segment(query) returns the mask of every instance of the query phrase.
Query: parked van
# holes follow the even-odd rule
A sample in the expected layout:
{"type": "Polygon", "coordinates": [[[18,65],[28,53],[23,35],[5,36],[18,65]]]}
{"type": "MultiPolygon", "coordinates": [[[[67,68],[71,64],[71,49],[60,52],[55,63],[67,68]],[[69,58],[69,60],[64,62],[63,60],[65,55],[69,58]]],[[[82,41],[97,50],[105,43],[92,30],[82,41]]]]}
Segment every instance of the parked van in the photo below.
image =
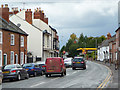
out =
{"type": "Polygon", "coordinates": [[[48,75],[51,76],[51,74],[61,74],[61,76],[66,75],[66,68],[65,67],[63,58],[59,57],[55,57],[53,58],[52,56],[51,58],[47,58],[45,64],[46,64],[46,68],[45,73],[46,77],[48,77],[48,75]]]}

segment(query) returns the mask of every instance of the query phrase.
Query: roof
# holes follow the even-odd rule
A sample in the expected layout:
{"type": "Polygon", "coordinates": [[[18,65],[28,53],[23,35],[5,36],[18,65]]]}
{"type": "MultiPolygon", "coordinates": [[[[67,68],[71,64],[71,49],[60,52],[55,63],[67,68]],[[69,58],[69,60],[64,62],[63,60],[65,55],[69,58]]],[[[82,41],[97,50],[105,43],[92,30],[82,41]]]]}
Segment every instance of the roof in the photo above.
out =
{"type": "Polygon", "coordinates": [[[120,31],[120,27],[115,31],[116,33],[119,29],[120,31]]]}
{"type": "Polygon", "coordinates": [[[0,18],[0,29],[13,32],[25,35],[27,36],[28,34],[21,29],[10,21],[9,22],[9,23],[4,19],[1,17],[0,18]]]}
{"type": "Polygon", "coordinates": [[[98,46],[98,48],[104,47],[105,46],[109,46],[109,43],[115,41],[116,39],[116,35],[114,35],[109,39],[107,39],[102,42],[101,45],[98,46]]]}
{"type": "Polygon", "coordinates": [[[49,26],[53,31],[57,33],[56,29],[55,29],[51,26],[49,24],[49,26]]]}

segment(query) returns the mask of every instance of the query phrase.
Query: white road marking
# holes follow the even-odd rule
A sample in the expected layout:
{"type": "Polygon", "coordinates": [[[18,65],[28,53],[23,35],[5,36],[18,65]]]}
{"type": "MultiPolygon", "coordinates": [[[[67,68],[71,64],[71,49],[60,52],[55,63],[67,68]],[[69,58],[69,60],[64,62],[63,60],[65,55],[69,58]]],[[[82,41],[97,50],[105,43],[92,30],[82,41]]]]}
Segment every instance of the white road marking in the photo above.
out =
{"type": "Polygon", "coordinates": [[[77,71],[76,71],[71,74],[73,74],[77,73],[77,71]]]}
{"type": "Polygon", "coordinates": [[[45,83],[46,82],[43,82],[36,84],[29,87],[35,87],[45,83]]]}
{"type": "Polygon", "coordinates": [[[59,77],[57,78],[51,79],[51,81],[61,78],[59,77]]]}
{"type": "Polygon", "coordinates": [[[70,74],[67,74],[68,77],[70,74]]]}

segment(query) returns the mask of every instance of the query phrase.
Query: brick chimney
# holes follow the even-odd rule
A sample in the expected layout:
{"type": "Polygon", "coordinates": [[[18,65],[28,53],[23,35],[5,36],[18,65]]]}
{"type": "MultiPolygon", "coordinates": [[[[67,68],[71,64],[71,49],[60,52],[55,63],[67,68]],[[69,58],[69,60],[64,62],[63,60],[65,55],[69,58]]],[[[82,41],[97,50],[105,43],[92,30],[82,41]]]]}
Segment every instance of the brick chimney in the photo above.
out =
{"type": "Polygon", "coordinates": [[[41,8],[38,9],[37,7],[37,11],[35,8],[34,15],[34,19],[42,19],[40,20],[44,21],[44,14],[43,9],[41,12],[41,8]]]}
{"type": "Polygon", "coordinates": [[[48,23],[48,19],[45,15],[44,20],[44,21],[47,25],[48,23]]]}
{"type": "Polygon", "coordinates": [[[8,4],[5,4],[5,8],[4,5],[1,5],[0,12],[0,16],[4,19],[9,23],[9,11],[8,4]]]}
{"type": "Polygon", "coordinates": [[[16,14],[20,11],[18,11],[18,7],[14,7],[13,9],[12,7],[12,12],[9,12],[10,15],[15,14],[16,14]]]}
{"type": "Polygon", "coordinates": [[[107,35],[107,39],[110,39],[111,38],[111,34],[109,32],[107,35]]]}
{"type": "Polygon", "coordinates": [[[25,10],[25,20],[30,24],[32,24],[32,12],[30,8],[28,11],[28,8],[26,12],[25,10]]]}

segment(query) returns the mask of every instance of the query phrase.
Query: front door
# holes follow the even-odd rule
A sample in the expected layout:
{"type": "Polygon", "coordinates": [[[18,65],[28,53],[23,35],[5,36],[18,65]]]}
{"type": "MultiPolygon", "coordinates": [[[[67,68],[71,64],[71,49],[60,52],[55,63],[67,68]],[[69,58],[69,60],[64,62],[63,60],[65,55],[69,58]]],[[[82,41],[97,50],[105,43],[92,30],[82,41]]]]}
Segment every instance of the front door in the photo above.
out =
{"type": "Polygon", "coordinates": [[[7,54],[4,54],[4,58],[3,65],[7,65],[7,54]]]}

